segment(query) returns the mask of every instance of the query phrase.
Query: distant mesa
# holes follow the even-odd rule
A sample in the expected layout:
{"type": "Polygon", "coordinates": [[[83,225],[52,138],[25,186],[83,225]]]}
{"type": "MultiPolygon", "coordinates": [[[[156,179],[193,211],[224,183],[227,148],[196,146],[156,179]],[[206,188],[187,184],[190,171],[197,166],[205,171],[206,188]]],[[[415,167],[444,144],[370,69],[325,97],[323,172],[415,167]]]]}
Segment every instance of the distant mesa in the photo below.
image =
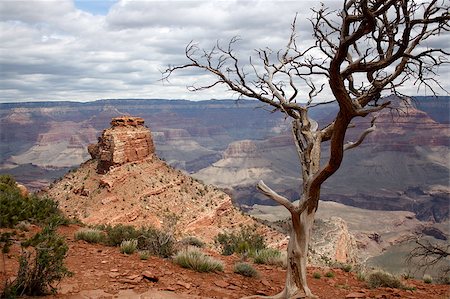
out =
{"type": "Polygon", "coordinates": [[[99,138],[97,144],[89,144],[88,151],[92,158],[98,161],[97,168],[97,172],[101,174],[108,172],[111,167],[118,166],[127,163],[142,160],[154,154],[155,150],[150,130],[144,126],[144,119],[140,117],[124,116],[112,118],[111,127],[105,130],[99,138]]]}

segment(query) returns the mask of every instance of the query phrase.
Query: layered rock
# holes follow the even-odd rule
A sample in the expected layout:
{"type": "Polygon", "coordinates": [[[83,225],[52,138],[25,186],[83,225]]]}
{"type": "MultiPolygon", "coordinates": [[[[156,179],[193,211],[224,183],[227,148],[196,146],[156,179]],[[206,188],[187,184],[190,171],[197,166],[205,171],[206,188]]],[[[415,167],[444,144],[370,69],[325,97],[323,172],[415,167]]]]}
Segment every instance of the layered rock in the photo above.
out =
{"type": "Polygon", "coordinates": [[[104,130],[97,144],[93,144],[89,145],[88,150],[92,158],[98,160],[97,169],[97,173],[106,173],[112,166],[116,166],[131,162],[143,160],[155,152],[150,130],[144,126],[144,120],[139,117],[131,117],[123,116],[121,117],[113,118],[111,122],[111,128],[104,130]]]}
{"type": "Polygon", "coordinates": [[[142,119],[131,117],[113,118],[111,128],[104,131],[98,144],[90,146],[90,152],[94,159],[89,160],[54,184],[48,189],[47,194],[59,201],[61,210],[69,217],[76,217],[88,224],[128,224],[138,226],[152,225],[158,227],[166,225],[174,214],[178,220],[177,227],[181,235],[194,235],[207,242],[211,242],[218,233],[245,225],[255,225],[260,233],[265,235],[268,243],[277,246],[286,243],[286,236],[258,223],[251,217],[242,213],[234,207],[229,196],[213,186],[205,185],[173,168],[158,158],[154,151],[150,130],[144,127],[142,119]]]}

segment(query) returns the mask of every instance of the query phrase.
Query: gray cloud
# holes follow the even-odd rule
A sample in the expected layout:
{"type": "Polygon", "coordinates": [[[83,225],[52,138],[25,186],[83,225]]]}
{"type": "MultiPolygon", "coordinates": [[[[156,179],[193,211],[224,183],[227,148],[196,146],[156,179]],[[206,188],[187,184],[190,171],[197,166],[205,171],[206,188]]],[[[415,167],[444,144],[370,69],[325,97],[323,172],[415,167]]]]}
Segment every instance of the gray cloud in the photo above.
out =
{"type": "MultiPolygon", "coordinates": [[[[298,11],[298,33],[302,46],[313,42],[308,19],[311,15],[310,7],[318,5],[316,1],[164,1],[120,1],[113,5],[107,15],[94,15],[77,9],[71,0],[26,1],[1,1],[0,6],[0,74],[1,102],[35,100],[77,100],[88,101],[103,98],[176,98],[195,99],[228,98],[232,95],[223,87],[199,93],[191,93],[186,90],[186,85],[212,80],[207,74],[191,70],[177,74],[168,82],[161,82],[161,71],[170,64],[180,64],[186,62],[184,55],[185,46],[193,40],[206,48],[213,46],[218,39],[225,44],[233,36],[239,35],[242,39],[238,46],[239,54],[246,62],[255,49],[269,47],[276,49],[285,46],[289,33],[290,24],[298,11]]],[[[448,40],[438,37],[431,41],[433,46],[449,47],[448,40]]],[[[341,1],[326,1],[326,5],[337,8],[341,1]]],[[[408,85],[407,90],[416,93],[415,89],[408,85]]],[[[442,73],[449,73],[448,68],[443,68],[442,73]]]]}

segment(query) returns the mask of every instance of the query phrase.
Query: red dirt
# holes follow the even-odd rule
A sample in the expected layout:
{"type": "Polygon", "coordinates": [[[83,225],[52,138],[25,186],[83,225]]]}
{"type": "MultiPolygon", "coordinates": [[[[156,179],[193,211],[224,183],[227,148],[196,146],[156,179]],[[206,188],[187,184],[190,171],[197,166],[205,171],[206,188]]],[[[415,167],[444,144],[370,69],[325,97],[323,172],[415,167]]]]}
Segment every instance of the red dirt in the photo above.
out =
{"type": "MultiPolygon", "coordinates": [[[[94,244],[89,244],[83,241],[74,241],[73,234],[80,227],[73,225],[59,229],[61,233],[66,236],[69,247],[69,251],[66,263],[70,271],[74,273],[72,277],[66,278],[60,283],[58,294],[47,298],[163,298],[167,299],[184,298],[235,298],[257,294],[274,295],[284,287],[285,270],[272,266],[254,265],[261,275],[257,278],[249,278],[233,273],[233,265],[240,259],[235,256],[226,257],[211,253],[214,257],[223,260],[226,270],[222,273],[199,273],[179,267],[167,259],[151,257],[147,260],[140,260],[138,254],[128,255],[121,254],[117,248],[94,244]],[[149,280],[143,276],[154,278],[157,282],[149,280]]],[[[321,298],[378,298],[441,299],[450,298],[450,286],[446,285],[428,284],[415,280],[409,280],[405,282],[408,286],[415,287],[415,291],[386,288],[368,289],[363,282],[358,281],[354,273],[348,273],[338,269],[331,269],[335,274],[334,279],[323,276],[329,269],[315,268],[311,267],[308,271],[309,285],[313,292],[321,298]],[[322,274],[321,279],[313,279],[312,274],[318,272],[322,274]]],[[[5,257],[7,278],[17,274],[19,245],[13,245],[11,252],[5,257]]],[[[0,288],[4,286],[5,274],[0,273],[0,288]]],[[[33,229],[26,235],[30,235],[37,229],[33,229]]]]}

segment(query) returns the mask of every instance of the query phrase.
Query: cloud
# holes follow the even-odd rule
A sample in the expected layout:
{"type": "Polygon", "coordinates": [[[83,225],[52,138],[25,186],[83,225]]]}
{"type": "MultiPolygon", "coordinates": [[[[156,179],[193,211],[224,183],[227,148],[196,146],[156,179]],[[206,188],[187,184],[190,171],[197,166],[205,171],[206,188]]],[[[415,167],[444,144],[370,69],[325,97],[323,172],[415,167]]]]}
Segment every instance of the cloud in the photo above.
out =
{"type": "MultiPolygon", "coordinates": [[[[169,65],[186,63],[184,51],[187,44],[194,39],[201,47],[210,48],[218,40],[226,44],[231,37],[238,35],[242,39],[237,47],[241,58],[246,62],[255,49],[268,47],[279,49],[285,45],[289,36],[290,24],[298,12],[298,35],[302,46],[313,42],[308,18],[312,15],[310,7],[318,5],[316,1],[196,1],[192,0],[176,1],[130,1],[124,0],[116,2],[106,1],[110,9],[105,15],[97,14],[103,10],[78,9],[86,7],[68,0],[46,1],[8,1],[1,1],[0,6],[0,76],[1,102],[40,100],[73,100],[88,101],[104,98],[168,98],[195,99],[228,98],[234,95],[222,87],[198,93],[187,92],[186,86],[212,79],[207,74],[192,70],[175,74],[169,82],[161,82],[161,71],[169,65]]],[[[449,46],[448,42],[439,38],[432,41],[433,46],[449,46]]],[[[337,1],[325,1],[326,5],[336,8],[341,3],[337,1]]],[[[443,68],[442,73],[449,73],[448,68],[443,68]]]]}

